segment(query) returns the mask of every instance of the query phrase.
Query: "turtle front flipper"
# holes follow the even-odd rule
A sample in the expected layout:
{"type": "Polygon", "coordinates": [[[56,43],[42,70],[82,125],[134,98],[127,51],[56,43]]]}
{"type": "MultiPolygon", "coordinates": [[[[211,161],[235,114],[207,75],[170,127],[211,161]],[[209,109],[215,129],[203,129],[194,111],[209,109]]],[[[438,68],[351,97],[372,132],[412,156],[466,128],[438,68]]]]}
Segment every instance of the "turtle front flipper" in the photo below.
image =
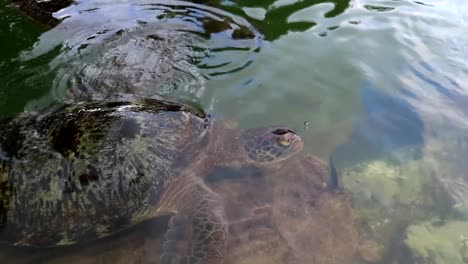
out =
{"type": "Polygon", "coordinates": [[[205,185],[201,179],[180,181],[172,185],[163,197],[162,202],[166,205],[173,207],[176,213],[171,219],[169,223],[169,228],[166,234],[166,240],[163,246],[163,252],[160,263],[163,264],[173,264],[177,263],[192,264],[222,264],[225,260],[227,225],[225,221],[225,212],[220,199],[217,194],[213,192],[205,185]]]}

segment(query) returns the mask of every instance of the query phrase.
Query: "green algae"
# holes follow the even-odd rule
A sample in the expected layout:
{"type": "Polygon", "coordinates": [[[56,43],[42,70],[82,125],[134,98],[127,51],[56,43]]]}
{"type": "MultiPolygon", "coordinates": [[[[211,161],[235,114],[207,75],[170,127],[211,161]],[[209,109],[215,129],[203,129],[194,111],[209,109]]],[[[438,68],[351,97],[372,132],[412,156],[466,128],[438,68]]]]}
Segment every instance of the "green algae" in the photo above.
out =
{"type": "Polygon", "coordinates": [[[344,188],[350,193],[353,205],[357,209],[368,226],[372,237],[384,247],[385,254],[391,254],[395,248],[393,241],[401,239],[406,229],[410,225],[442,215],[448,215],[447,211],[441,211],[441,208],[447,208],[442,195],[439,187],[435,185],[431,174],[432,166],[424,159],[414,158],[416,149],[409,148],[400,151],[387,158],[367,161],[345,169],[341,174],[344,188]]]}
{"type": "Polygon", "coordinates": [[[407,237],[404,242],[407,247],[411,250],[415,258],[421,262],[425,263],[444,264],[459,264],[468,263],[468,222],[466,221],[453,220],[447,222],[442,225],[437,225],[431,222],[423,222],[419,224],[408,227],[406,234],[407,237]]]}

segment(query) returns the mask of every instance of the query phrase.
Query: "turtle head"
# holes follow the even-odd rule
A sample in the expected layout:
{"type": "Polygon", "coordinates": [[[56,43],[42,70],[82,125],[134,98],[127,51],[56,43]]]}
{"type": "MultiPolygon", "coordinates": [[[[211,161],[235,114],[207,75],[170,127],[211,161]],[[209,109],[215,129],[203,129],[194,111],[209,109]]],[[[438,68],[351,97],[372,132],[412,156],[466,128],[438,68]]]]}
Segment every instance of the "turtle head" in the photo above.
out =
{"type": "Polygon", "coordinates": [[[241,151],[249,162],[266,164],[271,163],[275,163],[288,158],[294,154],[302,150],[303,146],[303,142],[297,133],[288,128],[282,127],[276,127],[272,128],[261,128],[249,129],[243,132],[239,139],[240,139],[240,144],[241,151]]]}

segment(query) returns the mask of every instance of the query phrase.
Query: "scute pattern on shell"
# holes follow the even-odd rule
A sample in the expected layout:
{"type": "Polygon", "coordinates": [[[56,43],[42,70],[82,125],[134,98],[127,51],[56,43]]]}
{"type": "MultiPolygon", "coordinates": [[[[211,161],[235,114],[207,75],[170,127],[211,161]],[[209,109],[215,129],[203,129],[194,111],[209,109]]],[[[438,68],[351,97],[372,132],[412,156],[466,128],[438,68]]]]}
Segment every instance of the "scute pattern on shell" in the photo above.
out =
{"type": "Polygon", "coordinates": [[[133,223],[141,221],[153,214],[165,182],[184,167],[183,159],[191,159],[203,150],[202,140],[208,136],[208,122],[204,113],[184,105],[151,99],[129,102],[89,102],[69,105],[41,114],[24,113],[4,124],[0,129],[0,226],[0,239],[19,244],[42,246],[63,245],[103,237],[133,223]]]}

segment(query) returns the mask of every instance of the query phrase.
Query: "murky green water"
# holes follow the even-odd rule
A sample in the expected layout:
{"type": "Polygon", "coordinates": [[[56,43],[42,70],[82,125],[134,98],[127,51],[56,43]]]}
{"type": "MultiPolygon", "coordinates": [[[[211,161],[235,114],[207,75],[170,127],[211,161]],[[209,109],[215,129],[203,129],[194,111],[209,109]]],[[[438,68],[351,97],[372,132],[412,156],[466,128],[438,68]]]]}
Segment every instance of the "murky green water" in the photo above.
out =
{"type": "MultiPolygon", "coordinates": [[[[238,121],[241,127],[275,124],[285,124],[300,133],[305,143],[305,152],[327,160],[332,156],[340,176],[340,183],[351,195],[354,207],[360,211],[380,252],[374,263],[468,263],[468,208],[468,168],[465,157],[468,153],[468,92],[466,88],[468,50],[468,5],[462,1],[432,1],[334,0],[222,1],[208,6],[184,2],[120,1],[87,1],[54,14],[65,21],[50,30],[11,10],[4,1],[0,1],[0,114],[4,116],[43,108],[58,101],[104,97],[117,92],[137,93],[147,97],[158,96],[195,103],[216,116],[238,121]]],[[[96,262],[106,263],[105,255],[96,262]]]]}

